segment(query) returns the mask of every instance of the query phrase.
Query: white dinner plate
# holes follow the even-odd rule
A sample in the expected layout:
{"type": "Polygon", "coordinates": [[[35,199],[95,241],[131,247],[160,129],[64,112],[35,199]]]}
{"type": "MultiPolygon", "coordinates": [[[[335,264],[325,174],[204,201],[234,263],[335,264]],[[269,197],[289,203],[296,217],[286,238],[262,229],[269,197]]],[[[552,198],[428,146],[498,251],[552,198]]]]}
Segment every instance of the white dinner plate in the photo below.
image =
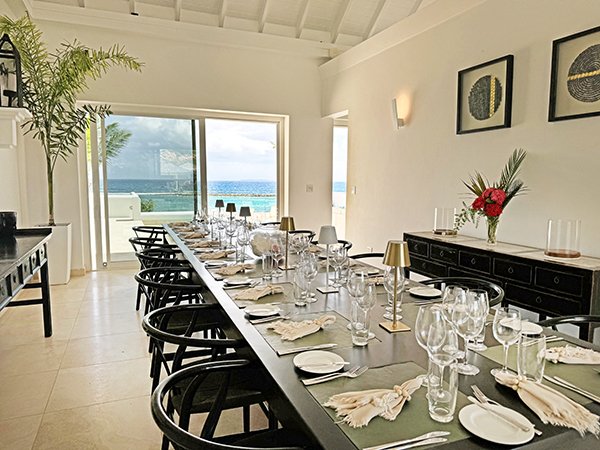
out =
{"type": "Polygon", "coordinates": [[[313,350],[300,353],[294,357],[293,364],[298,368],[306,372],[314,374],[326,374],[336,372],[344,367],[344,359],[340,356],[332,352],[320,350],[313,350]],[[318,364],[323,364],[323,366],[318,366],[318,364]]]}
{"type": "Polygon", "coordinates": [[[523,444],[528,442],[534,437],[534,428],[526,417],[511,409],[502,406],[494,405],[489,405],[490,407],[523,423],[531,425],[530,431],[526,432],[516,427],[511,425],[498,417],[474,404],[470,404],[462,408],[459,413],[459,421],[468,431],[477,436],[488,441],[501,444],[514,446],[523,444]]]}
{"type": "Polygon", "coordinates": [[[538,324],[527,321],[522,321],[521,324],[522,328],[521,332],[522,334],[531,335],[537,335],[542,334],[543,330],[543,328],[539,325],[538,324]]]}
{"type": "Polygon", "coordinates": [[[223,261],[206,261],[205,264],[206,268],[217,268],[222,267],[227,265],[227,263],[223,261]]]}
{"type": "Polygon", "coordinates": [[[408,290],[409,294],[415,297],[420,298],[428,299],[437,298],[441,296],[442,292],[438,289],[430,287],[414,287],[408,290]]]}
{"type": "Polygon", "coordinates": [[[259,317],[266,317],[278,314],[282,311],[279,306],[271,304],[258,304],[252,305],[247,306],[244,310],[246,314],[250,316],[259,317]]]}
{"type": "Polygon", "coordinates": [[[252,284],[251,283],[252,280],[246,277],[240,277],[238,278],[229,278],[224,280],[224,284],[228,286],[240,286],[252,284]]]}

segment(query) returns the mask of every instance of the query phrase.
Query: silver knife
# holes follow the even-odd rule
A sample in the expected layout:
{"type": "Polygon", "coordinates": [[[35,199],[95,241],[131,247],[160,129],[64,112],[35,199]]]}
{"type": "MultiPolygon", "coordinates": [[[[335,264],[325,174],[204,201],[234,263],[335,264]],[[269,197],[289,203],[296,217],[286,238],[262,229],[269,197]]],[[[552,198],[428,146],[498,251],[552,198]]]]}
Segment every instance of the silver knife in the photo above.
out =
{"type": "Polygon", "coordinates": [[[449,440],[445,438],[432,438],[430,439],[429,439],[406,445],[404,445],[397,447],[390,448],[389,450],[405,450],[416,447],[435,444],[447,442],[449,440]]]}
{"type": "Polygon", "coordinates": [[[426,440],[433,438],[437,438],[449,435],[451,433],[447,431],[434,431],[421,435],[417,437],[408,439],[375,446],[365,448],[362,450],[382,450],[403,445],[426,440]]]}
{"type": "Polygon", "coordinates": [[[525,432],[529,432],[533,426],[529,421],[529,425],[526,424],[517,419],[507,415],[490,407],[490,405],[485,403],[480,402],[475,398],[471,396],[468,396],[467,399],[474,404],[487,411],[494,416],[513,426],[518,428],[525,432]]]}
{"type": "Polygon", "coordinates": [[[312,346],[300,347],[292,349],[285,350],[281,350],[277,351],[278,355],[280,356],[303,352],[305,351],[323,349],[336,347],[338,345],[334,343],[327,343],[325,344],[316,345],[312,346]]]}
{"type": "Polygon", "coordinates": [[[266,323],[273,321],[280,320],[285,320],[286,317],[289,317],[287,316],[276,315],[271,317],[266,318],[249,320],[249,323],[254,324],[252,325],[266,323]]]}

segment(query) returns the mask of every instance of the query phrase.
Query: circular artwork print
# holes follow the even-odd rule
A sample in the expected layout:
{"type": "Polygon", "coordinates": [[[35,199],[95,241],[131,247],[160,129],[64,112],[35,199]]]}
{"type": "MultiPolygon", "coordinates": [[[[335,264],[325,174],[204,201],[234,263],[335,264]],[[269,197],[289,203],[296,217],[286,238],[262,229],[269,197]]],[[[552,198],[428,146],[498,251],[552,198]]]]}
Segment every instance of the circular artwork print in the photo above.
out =
{"type": "Polygon", "coordinates": [[[567,81],[568,91],[573,98],[581,102],[590,103],[600,100],[600,44],[595,44],[582,51],[574,60],[569,69],[567,81]]]}
{"type": "Polygon", "coordinates": [[[495,77],[491,75],[487,75],[480,78],[474,83],[469,92],[468,101],[469,111],[472,117],[478,120],[485,120],[490,118],[496,113],[500,106],[502,101],[502,86],[499,80],[495,77]]]}

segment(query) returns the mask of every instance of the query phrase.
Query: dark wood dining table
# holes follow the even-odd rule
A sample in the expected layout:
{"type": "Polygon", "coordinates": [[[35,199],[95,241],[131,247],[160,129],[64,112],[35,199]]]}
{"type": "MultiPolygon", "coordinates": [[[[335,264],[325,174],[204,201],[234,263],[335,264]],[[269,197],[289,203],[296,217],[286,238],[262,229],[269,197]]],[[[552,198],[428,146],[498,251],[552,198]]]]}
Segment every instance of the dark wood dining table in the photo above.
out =
{"type": "MultiPolygon", "coordinates": [[[[300,380],[307,376],[293,366],[292,360],[294,355],[279,356],[255,325],[251,324],[243,310],[229,295],[230,291],[224,290],[222,281],[218,281],[172,228],[164,225],[173,242],[177,244],[211,294],[212,300],[219,303],[239,332],[247,342],[250,355],[263,365],[271,378],[270,383],[269,401],[283,425],[298,429],[308,437],[307,448],[324,449],[353,449],[358,448],[331,415],[315,398],[300,380]]],[[[476,384],[489,396],[524,415],[543,433],[520,447],[531,449],[595,449],[600,448],[600,441],[592,435],[581,436],[574,430],[545,424],[521,401],[513,390],[496,383],[489,371],[499,364],[471,350],[469,360],[481,370],[477,376],[459,376],[459,391],[466,395],[471,394],[471,385],[476,384]]],[[[367,365],[370,369],[409,362],[413,362],[426,369],[428,361],[427,354],[418,344],[412,331],[391,334],[377,325],[382,319],[388,297],[384,294],[378,296],[378,303],[373,309],[371,329],[377,337],[365,347],[341,346],[332,350],[353,365],[367,365]]],[[[317,301],[300,308],[291,303],[282,305],[288,312],[305,314],[314,312],[333,311],[346,318],[350,318],[351,298],[346,289],[341,288],[338,293],[323,295],[314,288],[325,284],[325,274],[320,272],[312,287],[317,301]]],[[[466,438],[442,444],[444,449],[508,448],[502,445],[495,444],[469,434],[466,438]]],[[[402,322],[413,328],[420,303],[404,291],[402,297],[402,322]]],[[[499,345],[492,336],[491,327],[487,327],[485,343],[489,346],[499,345]]],[[[563,334],[566,340],[583,347],[591,347],[589,343],[563,334]]],[[[594,413],[600,415],[600,405],[592,402],[583,405],[594,413]]],[[[278,282],[291,281],[293,277],[293,269],[285,272],[278,282]]],[[[438,424],[425,415],[422,421],[430,421],[430,430],[436,430],[438,424]]],[[[395,380],[382,380],[382,387],[391,387],[395,380]]],[[[398,428],[403,426],[402,412],[396,420],[398,428]]],[[[413,437],[408,429],[406,438],[413,437]]],[[[458,410],[453,420],[458,422],[458,410]]],[[[368,425],[362,432],[369,433],[368,425]]]]}

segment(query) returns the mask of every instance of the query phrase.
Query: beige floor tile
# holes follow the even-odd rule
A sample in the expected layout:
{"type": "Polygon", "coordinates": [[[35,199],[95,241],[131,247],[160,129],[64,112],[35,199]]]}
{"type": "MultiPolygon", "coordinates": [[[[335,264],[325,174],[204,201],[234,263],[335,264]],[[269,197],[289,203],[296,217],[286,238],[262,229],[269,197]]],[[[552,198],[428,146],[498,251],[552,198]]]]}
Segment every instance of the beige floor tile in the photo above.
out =
{"type": "Polygon", "coordinates": [[[33,449],[42,449],[160,449],[161,433],[152,420],[149,405],[150,401],[148,396],[129,399],[45,414],[43,418],[33,449]]]}
{"type": "Polygon", "coordinates": [[[84,297],[84,301],[100,301],[108,299],[111,300],[120,300],[134,306],[137,292],[137,286],[131,284],[126,286],[111,286],[92,289],[88,289],[84,297]]]}
{"type": "MultiPolygon", "coordinates": [[[[215,432],[215,436],[221,436],[240,433],[243,433],[243,413],[241,408],[227,410],[223,412],[221,416],[215,432]]],[[[250,421],[251,430],[259,430],[268,428],[268,421],[262,410],[256,405],[251,406],[250,421]]],[[[192,416],[190,423],[190,430],[196,434],[200,433],[203,425],[206,418],[207,414],[197,414],[192,416]]]]}
{"type": "Polygon", "coordinates": [[[86,289],[75,289],[61,290],[51,289],[51,300],[52,304],[55,304],[65,302],[81,302],[84,298],[87,291],[86,289]]]}
{"type": "MultiPolygon", "coordinates": [[[[80,301],[56,302],[52,300],[51,303],[51,309],[53,318],[77,318],[82,302],[80,301]]],[[[27,305],[29,306],[9,307],[7,315],[13,318],[17,318],[40,321],[41,323],[43,317],[42,306],[40,305],[27,305]]]]}
{"type": "Polygon", "coordinates": [[[88,285],[91,279],[89,275],[78,277],[71,277],[71,278],[68,284],[56,285],[51,286],[53,289],[62,290],[85,289],[88,285]]]}
{"type": "Polygon", "coordinates": [[[141,396],[149,394],[151,389],[151,382],[148,374],[150,362],[148,358],[116,362],[76,368],[63,369],[59,370],[55,385],[52,391],[46,410],[48,412],[85,406],[141,396]]]}
{"type": "Polygon", "coordinates": [[[141,332],[141,320],[144,316],[142,311],[137,312],[134,310],[129,312],[116,314],[79,316],[76,321],[71,336],[72,339],[104,335],[128,333],[137,332],[141,332]]]}
{"type": "Polygon", "coordinates": [[[83,302],[79,311],[79,316],[83,317],[86,316],[114,314],[129,313],[134,313],[135,309],[135,302],[134,297],[125,299],[121,298],[112,298],[108,298],[100,299],[96,299],[92,301],[87,301],[83,302]]]}
{"type": "Polygon", "coordinates": [[[68,345],[61,364],[61,368],[70,368],[119,361],[143,358],[150,358],[148,351],[148,337],[143,333],[138,332],[122,334],[100,336],[78,339],[71,339],[68,345]]]}
{"type": "Polygon", "coordinates": [[[0,420],[41,414],[45,408],[57,375],[57,371],[50,371],[41,373],[27,374],[21,374],[2,378],[0,385],[0,420]]]}
{"type": "Polygon", "coordinates": [[[37,415],[0,421],[0,450],[31,450],[36,437],[42,417],[42,415],[37,415]]]}
{"type": "Polygon", "coordinates": [[[44,336],[43,321],[40,319],[34,319],[12,320],[10,316],[4,315],[0,320],[0,348],[8,348],[19,345],[38,343],[53,343],[68,340],[70,336],[76,319],[72,318],[64,319],[53,317],[52,321],[53,327],[53,332],[52,336],[47,338],[44,336]]]}
{"type": "Polygon", "coordinates": [[[52,370],[58,370],[67,346],[68,341],[46,341],[39,343],[21,345],[0,349],[0,380],[4,377],[22,374],[27,374],[52,370]]]}

